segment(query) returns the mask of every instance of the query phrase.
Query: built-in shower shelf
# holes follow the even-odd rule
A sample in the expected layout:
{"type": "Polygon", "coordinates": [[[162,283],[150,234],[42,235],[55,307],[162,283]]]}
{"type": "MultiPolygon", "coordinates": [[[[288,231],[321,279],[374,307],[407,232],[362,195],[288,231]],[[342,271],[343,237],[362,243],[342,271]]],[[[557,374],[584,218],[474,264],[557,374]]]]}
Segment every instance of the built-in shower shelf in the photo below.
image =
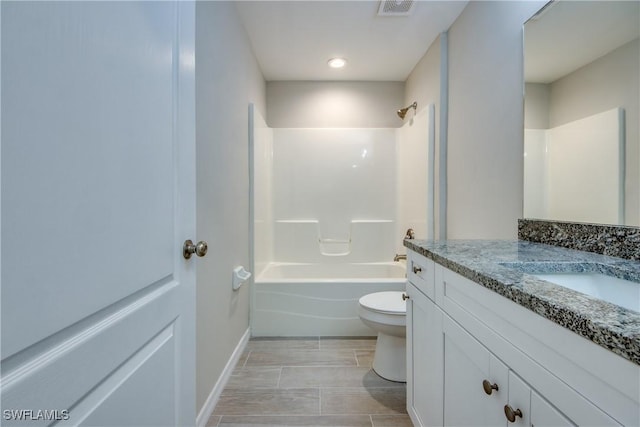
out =
{"type": "Polygon", "coordinates": [[[388,261],[393,258],[394,240],[397,236],[396,224],[394,220],[386,219],[362,219],[344,220],[343,232],[336,232],[332,237],[327,237],[322,232],[324,224],[318,219],[281,219],[275,221],[274,239],[275,259],[282,262],[321,262],[324,257],[340,257],[342,262],[377,262],[388,261]]]}
{"type": "Polygon", "coordinates": [[[318,242],[321,254],[324,256],[347,256],[351,251],[351,240],[349,239],[344,240],[338,239],[318,239],[318,242]]]}

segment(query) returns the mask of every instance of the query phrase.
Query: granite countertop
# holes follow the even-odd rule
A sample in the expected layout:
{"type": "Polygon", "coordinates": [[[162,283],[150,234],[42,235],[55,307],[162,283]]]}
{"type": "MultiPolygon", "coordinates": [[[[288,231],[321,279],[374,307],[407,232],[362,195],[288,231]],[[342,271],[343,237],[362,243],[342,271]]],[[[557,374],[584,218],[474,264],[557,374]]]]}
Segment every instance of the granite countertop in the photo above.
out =
{"type": "Polygon", "coordinates": [[[640,262],[544,244],[518,240],[458,240],[440,241],[404,240],[404,246],[505,297],[627,359],[640,365],[640,313],[540,279],[526,272],[534,270],[538,273],[593,271],[640,283],[640,262]]]}

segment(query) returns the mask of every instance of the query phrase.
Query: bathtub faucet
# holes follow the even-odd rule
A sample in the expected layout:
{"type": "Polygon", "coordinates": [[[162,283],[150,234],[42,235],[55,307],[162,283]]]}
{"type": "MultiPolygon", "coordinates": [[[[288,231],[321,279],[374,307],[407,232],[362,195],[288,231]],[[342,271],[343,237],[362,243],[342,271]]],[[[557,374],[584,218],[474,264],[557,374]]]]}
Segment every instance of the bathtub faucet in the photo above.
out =
{"type": "Polygon", "coordinates": [[[405,260],[407,259],[407,255],[405,254],[396,254],[394,257],[394,262],[398,262],[400,260],[405,260]]]}
{"type": "Polygon", "coordinates": [[[411,228],[409,228],[406,233],[405,237],[403,238],[408,239],[414,239],[415,237],[415,233],[413,229],[411,228]]]}

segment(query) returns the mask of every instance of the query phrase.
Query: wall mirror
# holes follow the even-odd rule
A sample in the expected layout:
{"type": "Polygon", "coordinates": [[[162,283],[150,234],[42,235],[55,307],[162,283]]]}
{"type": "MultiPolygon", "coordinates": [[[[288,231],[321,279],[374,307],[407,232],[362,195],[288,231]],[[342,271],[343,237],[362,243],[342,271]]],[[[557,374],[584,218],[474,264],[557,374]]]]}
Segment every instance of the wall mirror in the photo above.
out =
{"type": "Polygon", "coordinates": [[[640,1],[568,1],[551,1],[524,25],[525,130],[523,218],[640,226],[640,145],[639,141],[640,59],[640,1]]]}

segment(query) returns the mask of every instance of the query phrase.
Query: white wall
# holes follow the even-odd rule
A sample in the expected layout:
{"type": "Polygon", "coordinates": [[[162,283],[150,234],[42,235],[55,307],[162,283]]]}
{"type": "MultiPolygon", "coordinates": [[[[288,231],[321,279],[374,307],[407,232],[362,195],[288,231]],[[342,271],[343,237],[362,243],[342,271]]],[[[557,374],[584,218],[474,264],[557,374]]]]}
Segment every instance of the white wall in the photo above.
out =
{"type": "Polygon", "coordinates": [[[523,57],[522,24],[543,5],[544,1],[503,2],[499,1],[471,1],[449,30],[449,89],[447,238],[517,238],[517,219],[522,216],[523,191],[523,57]]]}
{"type": "Polygon", "coordinates": [[[413,229],[417,239],[433,238],[433,167],[429,168],[429,154],[433,157],[435,141],[434,134],[434,109],[427,106],[397,131],[396,161],[397,165],[397,222],[395,243],[397,253],[405,253],[407,249],[403,248],[403,237],[409,228],[413,229]]]}
{"type": "Polygon", "coordinates": [[[237,292],[233,292],[231,286],[232,268],[238,265],[249,266],[249,234],[248,194],[249,188],[248,155],[248,104],[253,101],[260,111],[266,110],[265,84],[233,2],[196,2],[196,55],[197,221],[197,239],[209,241],[209,251],[206,257],[197,259],[197,410],[199,411],[249,324],[248,313],[249,308],[248,287],[243,287],[237,292]]]}
{"type": "Polygon", "coordinates": [[[547,190],[548,183],[547,176],[547,163],[546,159],[547,139],[547,129],[530,129],[526,128],[524,132],[524,188],[523,217],[533,219],[551,219],[548,215],[547,190]]]}
{"type": "Polygon", "coordinates": [[[405,85],[404,104],[408,105],[415,101],[418,103],[418,112],[426,108],[430,104],[435,104],[437,114],[439,114],[440,82],[440,70],[441,38],[439,35],[430,46],[425,54],[416,65],[408,77],[405,85]]]}
{"type": "Polygon", "coordinates": [[[624,45],[604,56],[562,78],[557,80],[551,84],[549,115],[550,127],[555,127],[559,125],[605,111],[611,108],[622,107],[629,111],[629,115],[635,116],[635,131],[637,135],[639,93],[638,87],[640,60],[640,40],[636,39],[624,45]]]}
{"type": "Polygon", "coordinates": [[[550,91],[550,85],[541,83],[525,83],[525,95],[526,99],[525,106],[525,114],[524,123],[525,129],[549,129],[549,113],[550,91]]]}
{"type": "Polygon", "coordinates": [[[396,171],[396,141],[394,129],[301,129],[273,129],[273,216],[275,221],[274,242],[274,260],[280,262],[372,262],[391,261],[394,254],[396,171]]]}
{"type": "Polygon", "coordinates": [[[274,260],[273,255],[273,187],[272,183],[273,177],[273,130],[267,126],[263,116],[254,106],[253,134],[254,166],[254,255],[255,277],[257,277],[268,264],[274,260]]]}
{"type": "MultiPolygon", "coordinates": [[[[416,65],[407,79],[405,87],[404,104],[408,105],[415,101],[418,103],[418,114],[426,113],[429,105],[434,104],[435,120],[434,128],[435,148],[434,155],[437,160],[439,153],[439,147],[440,129],[439,122],[442,112],[440,107],[441,85],[440,71],[441,61],[441,36],[438,36],[421,59],[416,65]]],[[[439,230],[439,206],[438,202],[439,194],[439,166],[436,160],[433,170],[434,181],[433,185],[435,202],[433,211],[435,230],[439,230]]],[[[409,181],[411,173],[418,174],[418,169],[412,172],[399,169],[400,179],[409,181]]],[[[417,229],[416,238],[427,238],[426,231],[417,229]]],[[[399,204],[412,203],[401,199],[406,197],[400,189],[399,204]]],[[[403,216],[412,214],[401,207],[399,215],[403,216]]],[[[427,126],[428,122],[425,114],[425,120],[417,125],[427,126]]],[[[411,122],[403,126],[414,126],[411,122]]],[[[425,166],[424,164],[426,176],[426,163],[425,166]]],[[[424,190],[426,192],[426,182],[424,190]]],[[[430,214],[425,211],[425,215],[430,214]]],[[[410,134],[413,132],[407,130],[410,134]]]]}
{"type": "Polygon", "coordinates": [[[345,128],[369,128],[400,127],[403,123],[394,112],[404,106],[404,82],[335,82],[275,81],[267,83],[267,124],[273,128],[320,128],[324,127],[345,128]]]}

